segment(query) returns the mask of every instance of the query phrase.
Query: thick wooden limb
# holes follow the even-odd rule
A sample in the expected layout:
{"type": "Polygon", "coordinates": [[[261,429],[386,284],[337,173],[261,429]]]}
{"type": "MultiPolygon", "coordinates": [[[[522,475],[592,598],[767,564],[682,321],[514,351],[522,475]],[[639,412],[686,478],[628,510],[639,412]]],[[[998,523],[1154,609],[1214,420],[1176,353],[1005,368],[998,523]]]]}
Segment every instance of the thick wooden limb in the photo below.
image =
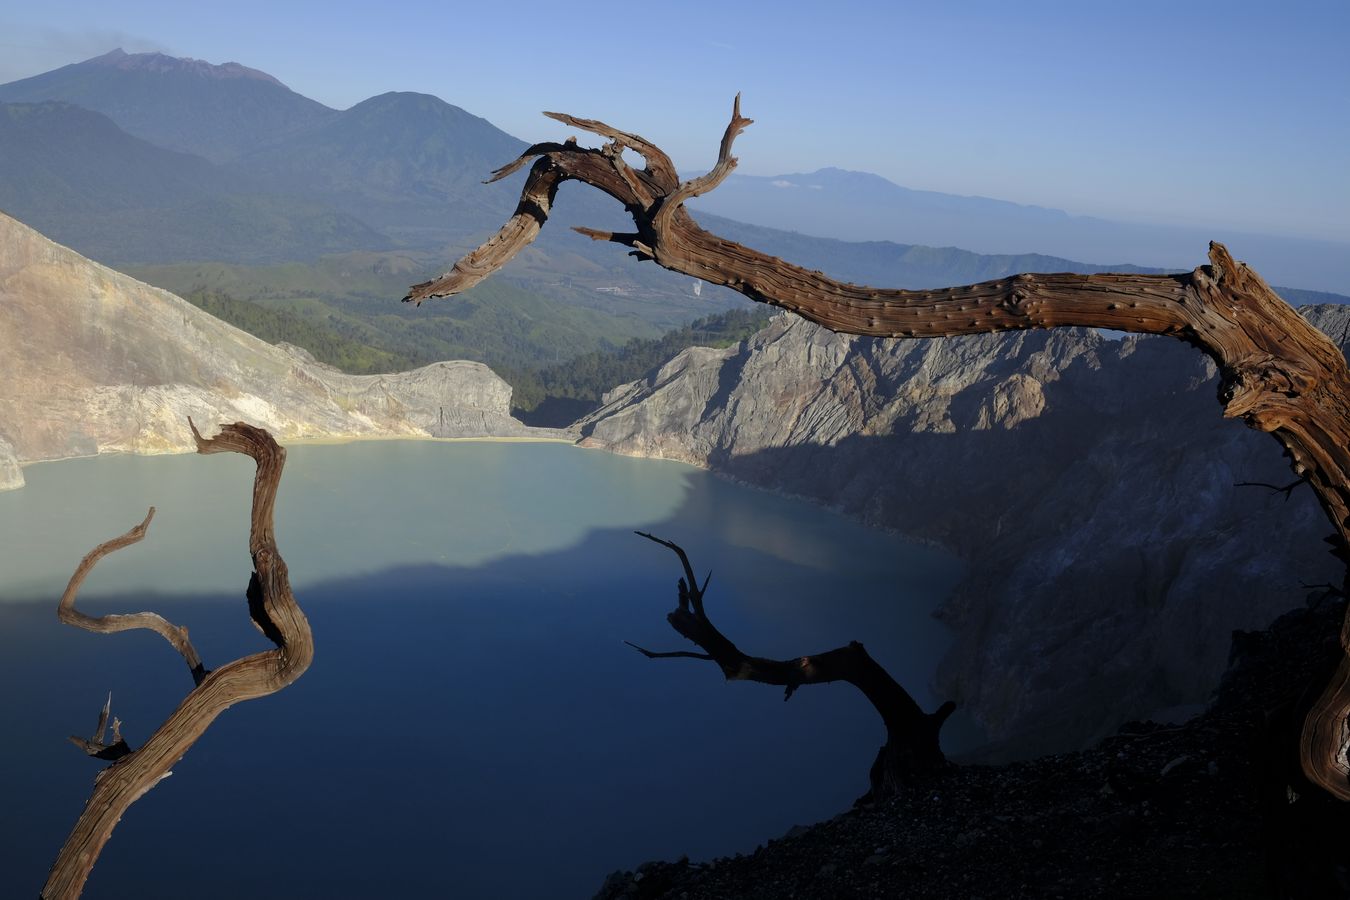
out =
{"type": "Polygon", "coordinates": [[[782,661],[747,655],[716,628],[705,611],[704,598],[707,580],[699,587],[686,552],[678,544],[641,531],[637,534],[672,550],[680,560],[685,576],[679,579],[677,608],[666,616],[673,629],[705,651],[654,652],[625,641],[649,659],[670,658],[690,658],[710,660],[719,666],[727,680],[750,681],[784,687],[786,701],[802,685],[847,682],[861,691],[873,705],[887,729],[887,740],[871,773],[869,799],[890,793],[901,783],[916,774],[948,765],[939,745],[939,730],[956,705],[947,701],[933,714],[926,714],[912,697],[856,640],[841,648],[782,661]]]}
{"type": "Polygon", "coordinates": [[[83,558],[71,578],[58,606],[57,614],[60,622],[96,633],[109,633],[137,629],[148,629],[164,637],[185,660],[195,684],[200,684],[206,673],[199,655],[189,639],[186,627],[175,626],[156,613],[113,614],[96,617],[88,616],[74,607],[79,588],[97,563],[104,557],[115,551],[139,542],[143,539],[156,511],[152,506],[143,521],[122,535],[99,545],[83,558]]]}
{"type": "MultiPolygon", "coordinates": [[[[258,626],[277,644],[276,648],[238,659],[208,673],[141,748],[125,753],[97,777],[93,793],[57,857],[40,896],[49,900],[78,898],[98,856],[118,822],[134,802],[171,773],[171,769],[220,714],[235,703],[271,694],[291,683],[307,669],[313,659],[313,642],[308,623],[291,593],[286,566],[277,549],[273,529],[273,507],[286,453],[266,431],[241,423],[224,426],[218,436],[206,440],[191,426],[200,453],[235,452],[247,454],[256,461],[249,543],[254,570],[250,580],[250,612],[258,626]]],[[[135,535],[136,529],[119,539],[132,544],[144,534],[135,535]]]]}
{"type": "MultiPolygon", "coordinates": [[[[534,170],[558,181],[573,179],[588,183],[621,201],[637,226],[631,236],[586,230],[591,237],[627,244],[639,256],[674,271],[735,290],[754,300],[787,309],[834,331],[878,337],[907,338],[965,335],[1021,329],[1080,326],[1173,336],[1210,355],[1220,369],[1223,412],[1273,436],[1283,446],[1297,477],[1307,480],[1336,531],[1337,550],[1350,564],[1350,371],[1339,348],[1286,305],[1258,275],[1215,242],[1209,246],[1209,264],[1179,275],[1099,274],[1022,274],[971,285],[914,291],[847,284],[706,232],[689,216],[683,200],[716,186],[736,164],[730,150],[737,134],[749,123],[735,103],[713,172],[680,186],[667,157],[647,141],[598,122],[554,114],[554,118],[595,132],[644,154],[649,164],[635,185],[613,164],[615,153],[567,145],[540,151],[534,170]]],[[[1345,658],[1305,721],[1299,753],[1305,775],[1337,798],[1350,801],[1350,620],[1348,616],[1340,636],[1345,658]]],[[[442,278],[414,287],[407,301],[453,294],[487,277],[532,240],[539,230],[522,231],[514,220],[442,278]]],[[[522,194],[522,209],[539,186],[537,182],[522,194]]]]}
{"type": "Polygon", "coordinates": [[[558,187],[562,179],[559,171],[548,156],[543,156],[533,165],[514,214],[496,235],[454,265],[451,271],[432,281],[413,286],[405,299],[419,304],[424,297],[458,293],[469,289],[496,271],[536,238],[548,216],[558,187]]]}
{"type": "Polygon", "coordinates": [[[609,139],[617,146],[630,148],[644,158],[645,172],[663,193],[667,193],[678,185],[678,175],[673,163],[665,152],[651,142],[638,135],[620,130],[596,120],[578,118],[566,113],[545,112],[544,115],[555,120],[609,139]]]}

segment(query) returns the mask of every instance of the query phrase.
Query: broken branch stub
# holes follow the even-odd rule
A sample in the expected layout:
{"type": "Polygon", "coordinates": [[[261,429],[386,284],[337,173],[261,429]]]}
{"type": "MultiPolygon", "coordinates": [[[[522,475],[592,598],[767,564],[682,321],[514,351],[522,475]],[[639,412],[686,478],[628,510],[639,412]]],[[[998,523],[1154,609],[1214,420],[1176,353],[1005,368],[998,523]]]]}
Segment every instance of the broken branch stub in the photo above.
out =
{"type": "Polygon", "coordinates": [[[134,802],[171,773],[171,769],[222,712],[236,703],[276,693],[302,675],[312,661],[314,648],[309,626],[291,591],[286,566],[277,549],[273,532],[273,507],[286,453],[265,430],[241,423],[224,426],[214,438],[203,438],[189,420],[199,453],[236,452],[250,456],[256,462],[249,544],[253,565],[249,589],[250,614],[277,647],[205,670],[184,629],[151,612],[122,616],[89,617],[73,607],[80,586],[101,557],[142,540],[155,510],[130,532],[96,547],[78,566],[58,607],[59,620],[100,634],[142,627],[163,635],[185,659],[193,675],[194,687],[140,749],[131,750],[120,737],[120,723],[114,720],[113,744],[103,743],[112,697],[101,712],[97,731],[91,740],[71,739],[95,757],[115,760],[99,774],[89,800],[54,862],[40,896],[46,900],[72,900],[79,896],[96,860],[118,822],[134,802]]]}
{"type": "MultiPolygon", "coordinates": [[[[1209,264],[1176,275],[1029,273],[968,285],[926,290],[887,289],[845,283],[703,231],[687,212],[683,201],[716,186],[734,167],[733,140],[750,121],[741,116],[738,98],[720,147],[717,165],[709,174],[680,185],[668,157],[650,142],[597,121],[550,113],[556,119],[611,139],[608,148],[583,148],[575,142],[531,146],[507,171],[534,160],[515,214],[495,236],[455,264],[450,273],[411,288],[404,301],[417,302],[462,292],[488,277],[534,240],[550,213],[559,183],[581,180],[619,200],[633,220],[637,231],[625,234],[582,229],[591,238],[616,242],[670,270],[735,290],[754,300],[786,309],[837,332],[888,338],[936,337],[1067,326],[1093,327],[1172,336],[1212,357],[1220,371],[1222,413],[1272,435],[1283,447],[1297,477],[1306,478],[1336,532],[1337,551],[1350,563],[1350,371],[1339,348],[1296,313],[1255,273],[1216,242],[1209,246],[1209,264]],[[648,167],[635,173],[617,150],[627,146],[644,156],[648,167]]],[[[1342,660],[1303,721],[1297,752],[1306,778],[1341,800],[1350,797],[1350,613],[1341,630],[1342,660]]]]}

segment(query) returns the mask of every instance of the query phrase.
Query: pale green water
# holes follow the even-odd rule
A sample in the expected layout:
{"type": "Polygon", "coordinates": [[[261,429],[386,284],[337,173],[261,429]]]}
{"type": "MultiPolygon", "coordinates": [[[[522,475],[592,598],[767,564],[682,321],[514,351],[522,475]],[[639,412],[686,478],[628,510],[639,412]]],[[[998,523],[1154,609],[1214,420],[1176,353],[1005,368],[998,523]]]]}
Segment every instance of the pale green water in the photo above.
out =
{"type": "MultiPolygon", "coordinates": [[[[698,569],[715,571],[707,602],[712,619],[748,653],[791,658],[859,639],[929,710],[937,704],[927,684],[950,638],[928,613],[960,575],[955,561],[807,504],[740,487],[679,464],[617,457],[560,444],[379,442],[291,448],[278,504],[277,539],[316,637],[316,663],[295,686],[225,713],[161,784],[131,809],[100,859],[85,898],[180,898],[228,898],[442,896],[469,898],[588,897],[612,870],[652,859],[745,852],[792,826],[833,816],[862,792],[883,728],[859,692],[843,685],[808,686],[783,703],[781,690],[726,682],[709,662],[646,659],[623,645],[625,638],[658,650],[687,647],[665,622],[679,569],[674,555],[631,534],[646,529],[684,544],[698,569]],[[286,853],[277,854],[272,829],[286,834],[286,853]]],[[[189,628],[208,668],[265,646],[243,608],[251,463],[240,456],[110,457],[30,466],[25,489],[0,495],[0,717],[5,724],[7,765],[0,769],[0,896],[34,896],[99,767],[65,742],[66,734],[89,731],[107,690],[136,747],[192,686],[180,660],[153,634],[91,635],[56,623],[54,605],[78,559],[92,547],[137,523],[151,502],[160,509],[147,540],[105,559],[87,581],[80,605],[92,613],[154,609],[189,628]]]]}
{"type": "MultiPolygon", "coordinates": [[[[539,554],[575,545],[591,529],[660,521],[673,513],[686,495],[690,468],[676,463],[615,457],[562,445],[468,442],[385,441],[339,445],[302,445],[290,448],[276,511],[277,535],[297,588],[403,565],[477,566],[513,554],[539,554]]],[[[109,456],[28,466],[25,489],[0,494],[0,601],[28,600],[62,590],[77,560],[92,547],[138,523],[150,505],[158,509],[148,539],[104,560],[87,588],[91,595],[141,590],[169,593],[211,593],[238,590],[241,570],[247,575],[247,539],[252,463],[242,456],[109,456]]]]}

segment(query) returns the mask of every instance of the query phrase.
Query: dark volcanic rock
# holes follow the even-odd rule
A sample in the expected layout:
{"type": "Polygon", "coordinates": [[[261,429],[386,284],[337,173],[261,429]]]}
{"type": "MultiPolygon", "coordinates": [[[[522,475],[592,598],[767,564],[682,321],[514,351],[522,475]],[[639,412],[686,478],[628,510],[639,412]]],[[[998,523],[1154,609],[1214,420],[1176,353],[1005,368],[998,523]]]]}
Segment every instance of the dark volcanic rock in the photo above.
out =
{"type": "Polygon", "coordinates": [[[656,898],[997,898],[1350,897],[1350,856],[1344,852],[1350,809],[1310,790],[1269,740],[1294,716],[1300,698],[1335,659],[1344,599],[1315,595],[1310,606],[1281,617],[1268,632],[1235,635],[1233,663],[1210,710],[1180,728],[1137,722],[1088,750],[1006,765],[958,767],[880,804],[862,807],[764,846],[751,855],[706,862],[647,863],[635,872],[615,872],[596,896],[601,900],[656,898]]]}

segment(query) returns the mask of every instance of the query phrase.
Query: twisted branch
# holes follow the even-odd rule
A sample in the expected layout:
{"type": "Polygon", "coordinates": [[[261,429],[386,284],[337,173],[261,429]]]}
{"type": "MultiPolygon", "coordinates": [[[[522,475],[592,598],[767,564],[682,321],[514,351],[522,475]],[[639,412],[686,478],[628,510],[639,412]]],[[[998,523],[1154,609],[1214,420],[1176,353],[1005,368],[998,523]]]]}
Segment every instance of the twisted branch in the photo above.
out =
{"type": "MultiPolygon", "coordinates": [[[[720,183],[735,166],[731,145],[750,120],[741,116],[738,99],[720,146],[717,166],[709,174],[680,186],[666,156],[645,140],[594,121],[553,114],[552,118],[593,131],[643,154],[649,165],[643,172],[624,172],[616,149],[582,148],[574,142],[535,145],[525,155],[536,159],[516,213],[503,229],[442,277],[413,287],[404,299],[415,303],[464,291],[498,269],[533,240],[548,215],[559,183],[580,180],[620,200],[637,227],[630,235],[581,228],[585,235],[630,246],[634,254],[676,272],[736,290],[751,299],[787,309],[836,332],[894,338],[954,336],[1036,328],[1079,326],[1172,336],[1195,346],[1218,364],[1223,412],[1273,436],[1283,447],[1296,476],[1310,484],[1336,532],[1336,551],[1350,564],[1350,371],[1339,348],[1280,299],[1260,277],[1218,243],[1210,243],[1209,262],[1186,274],[1021,274],[971,285],[914,291],[847,284],[706,232],[689,216],[683,201],[720,183]]],[[[1338,668],[1304,720],[1297,753],[1305,777],[1339,799],[1350,800],[1350,614],[1339,635],[1344,652],[1338,668]]]]}
{"type": "Polygon", "coordinates": [[[679,557],[685,575],[678,580],[677,607],[666,618],[678,633],[701,648],[703,653],[684,651],[655,652],[624,641],[649,659],[692,658],[715,662],[729,681],[750,681],[783,687],[785,702],[803,685],[842,681],[853,685],[869,700],[887,728],[887,740],[871,770],[868,798],[883,797],[915,773],[930,771],[948,765],[939,745],[939,731],[956,706],[948,700],[933,713],[925,713],[911,695],[855,640],[844,647],[787,660],[775,660],[747,655],[715,627],[705,610],[704,599],[710,574],[699,587],[686,552],[676,543],[640,531],[636,534],[670,549],[679,557]]]}
{"type": "MultiPolygon", "coordinates": [[[[102,556],[143,539],[154,510],[134,529],[96,548],[79,564],[57,611],[64,622],[103,633],[144,626],[161,634],[179,649],[194,672],[195,687],[141,748],[133,751],[120,740],[119,723],[114,721],[114,748],[120,743],[124,750],[111,757],[99,752],[91,754],[115,761],[98,775],[86,806],[56,858],[40,896],[49,900],[78,898],[98,856],[118,822],[134,802],[162,780],[221,712],[238,702],[272,694],[294,681],[307,669],[314,655],[310,628],[291,591],[286,566],[277,549],[273,529],[273,508],[286,453],[266,431],[241,423],[225,425],[215,438],[205,439],[189,421],[199,453],[236,452],[250,456],[256,463],[249,547],[254,567],[247,592],[250,616],[277,648],[240,658],[196,678],[200,662],[187,640],[186,631],[150,613],[93,619],[73,609],[76,590],[102,556]]],[[[78,744],[102,745],[111,697],[101,716],[94,740],[78,744]]]]}
{"type": "Polygon", "coordinates": [[[200,684],[206,673],[199,655],[189,639],[186,627],[175,626],[156,613],[111,614],[98,617],[91,617],[76,609],[74,604],[79,588],[97,563],[108,554],[142,541],[156,512],[152,506],[143,521],[122,535],[100,544],[83,558],[71,578],[58,606],[58,621],[87,631],[104,634],[137,629],[148,629],[164,637],[184,659],[196,685],[200,684]]]}

